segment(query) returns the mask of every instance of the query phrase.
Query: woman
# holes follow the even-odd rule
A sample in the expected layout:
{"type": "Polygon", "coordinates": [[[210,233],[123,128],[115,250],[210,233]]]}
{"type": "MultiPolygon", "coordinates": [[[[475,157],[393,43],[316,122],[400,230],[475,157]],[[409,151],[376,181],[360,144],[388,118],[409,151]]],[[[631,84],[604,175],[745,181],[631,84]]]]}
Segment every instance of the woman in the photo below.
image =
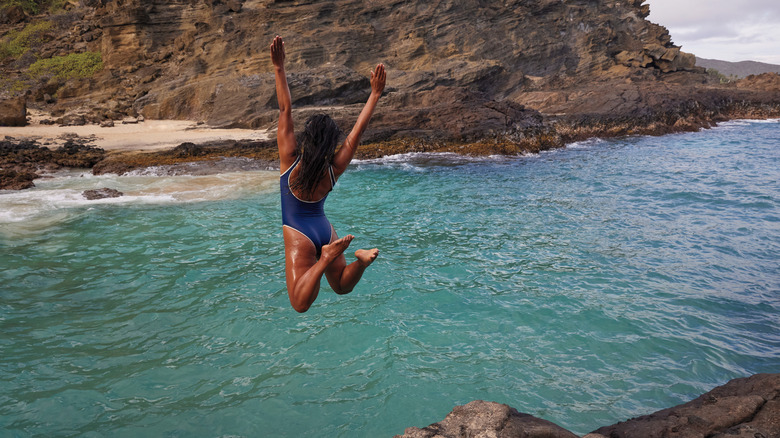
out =
{"type": "Polygon", "coordinates": [[[286,278],[288,292],[291,304],[296,311],[303,312],[308,310],[317,297],[323,273],[333,290],[340,295],[351,292],[368,266],[376,259],[378,252],[376,248],[368,250],[362,249],[355,251],[356,260],[347,266],[344,253],[354,238],[353,234],[339,238],[324,214],[323,208],[326,197],[351,161],[385,86],[386,76],[384,66],[380,63],[371,74],[371,94],[354,127],[338,151],[335,151],[341,132],[333,120],[326,115],[315,115],[307,120],[304,131],[296,143],[291,112],[291,98],[284,67],[285,56],[284,43],[280,36],[276,36],[270,47],[272,60],[275,70],[276,90],[280,112],[277,135],[281,172],[280,183],[282,200],[283,234],[285,246],[286,278]]]}

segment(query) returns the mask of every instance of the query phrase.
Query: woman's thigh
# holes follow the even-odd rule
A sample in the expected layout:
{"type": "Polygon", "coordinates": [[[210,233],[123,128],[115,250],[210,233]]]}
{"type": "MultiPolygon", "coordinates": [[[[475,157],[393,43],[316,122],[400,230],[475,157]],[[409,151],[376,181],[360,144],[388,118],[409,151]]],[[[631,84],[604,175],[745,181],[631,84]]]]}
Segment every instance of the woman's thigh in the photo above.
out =
{"type": "Polygon", "coordinates": [[[294,285],[298,278],[305,274],[317,261],[316,250],[313,243],[304,235],[291,227],[283,226],[283,234],[285,249],[285,272],[288,289],[294,285]]]}

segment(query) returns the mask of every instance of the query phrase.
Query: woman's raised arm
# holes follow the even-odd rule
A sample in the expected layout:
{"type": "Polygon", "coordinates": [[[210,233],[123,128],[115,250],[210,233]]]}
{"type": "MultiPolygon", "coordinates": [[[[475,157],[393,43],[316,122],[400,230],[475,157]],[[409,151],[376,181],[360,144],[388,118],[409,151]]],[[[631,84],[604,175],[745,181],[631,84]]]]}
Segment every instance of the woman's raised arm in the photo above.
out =
{"type": "Polygon", "coordinates": [[[372,116],[378,101],[381,96],[385,86],[386,80],[386,72],[383,64],[379,64],[371,73],[371,93],[352,130],[335,156],[333,160],[333,167],[334,173],[338,176],[344,172],[351,161],[360,142],[361,137],[369,122],[372,116]]]}
{"type": "Polygon", "coordinates": [[[291,97],[284,67],[285,55],[284,43],[282,37],[277,35],[270,46],[271,56],[275,71],[276,92],[280,113],[277,134],[277,140],[280,159],[280,171],[283,172],[292,165],[295,159],[295,153],[296,145],[291,112],[291,97]]]}

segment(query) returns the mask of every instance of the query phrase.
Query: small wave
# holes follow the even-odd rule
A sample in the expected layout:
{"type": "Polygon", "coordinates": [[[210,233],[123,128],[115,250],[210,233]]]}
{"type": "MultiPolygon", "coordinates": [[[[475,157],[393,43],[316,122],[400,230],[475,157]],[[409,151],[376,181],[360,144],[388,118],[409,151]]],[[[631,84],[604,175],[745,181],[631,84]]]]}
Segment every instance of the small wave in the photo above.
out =
{"type": "Polygon", "coordinates": [[[213,161],[200,161],[166,165],[152,166],[131,171],[125,174],[129,176],[152,176],[159,177],[188,175],[189,176],[202,176],[223,173],[254,171],[259,171],[278,170],[278,166],[271,162],[244,157],[224,157],[219,160],[213,161]]]}
{"type": "Polygon", "coordinates": [[[384,156],[377,158],[352,160],[358,166],[367,164],[372,165],[398,165],[402,167],[414,170],[421,169],[422,166],[448,166],[479,162],[486,162],[501,161],[513,158],[512,156],[500,155],[473,156],[469,155],[463,155],[452,152],[411,152],[384,156]]]}
{"type": "Polygon", "coordinates": [[[742,127],[749,126],[752,124],[775,124],[780,123],[780,119],[737,119],[719,123],[717,127],[729,128],[732,127],[742,127]]]}
{"type": "Polygon", "coordinates": [[[565,147],[569,149],[588,149],[598,145],[603,144],[606,140],[599,138],[591,138],[586,140],[574,142],[566,145],[565,147]]]}

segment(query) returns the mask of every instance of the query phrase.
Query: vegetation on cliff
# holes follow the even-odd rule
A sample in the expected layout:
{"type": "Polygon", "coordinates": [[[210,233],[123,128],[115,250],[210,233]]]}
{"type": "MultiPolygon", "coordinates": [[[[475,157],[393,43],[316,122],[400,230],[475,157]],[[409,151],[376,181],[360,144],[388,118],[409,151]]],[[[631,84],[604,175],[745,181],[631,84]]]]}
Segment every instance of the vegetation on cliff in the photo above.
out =
{"type": "Polygon", "coordinates": [[[37,14],[45,11],[54,12],[62,10],[68,1],[66,0],[2,0],[0,3],[0,9],[6,9],[15,6],[19,6],[26,14],[37,14]]]}
{"type": "Polygon", "coordinates": [[[27,71],[28,76],[32,81],[45,76],[48,76],[63,80],[78,78],[85,78],[90,77],[102,69],[103,65],[101,54],[98,52],[86,52],[84,53],[76,53],[64,56],[56,56],[51,58],[39,60],[32,64],[27,71]]]}
{"type": "Polygon", "coordinates": [[[53,22],[46,20],[36,22],[27,24],[23,29],[18,31],[14,30],[10,31],[6,37],[0,43],[0,60],[11,58],[17,59],[27,53],[32,48],[41,44],[45,41],[45,33],[53,28],[53,22]]]}

